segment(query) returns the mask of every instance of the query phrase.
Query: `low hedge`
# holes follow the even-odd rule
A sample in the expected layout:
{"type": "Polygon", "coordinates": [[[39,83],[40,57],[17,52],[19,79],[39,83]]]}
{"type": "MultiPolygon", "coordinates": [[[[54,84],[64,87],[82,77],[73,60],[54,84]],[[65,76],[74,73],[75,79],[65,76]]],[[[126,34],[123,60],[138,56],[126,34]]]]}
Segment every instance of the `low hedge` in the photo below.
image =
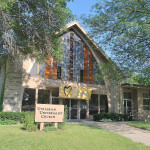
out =
{"type": "Polygon", "coordinates": [[[13,120],[18,122],[23,123],[24,119],[26,115],[26,114],[30,114],[34,112],[28,111],[26,112],[0,112],[0,120],[4,121],[5,120],[13,120]]]}
{"type": "Polygon", "coordinates": [[[105,119],[109,119],[113,121],[131,121],[132,119],[132,117],[131,116],[127,114],[123,114],[111,113],[101,113],[99,114],[95,114],[93,117],[93,121],[100,121],[105,119]]]}

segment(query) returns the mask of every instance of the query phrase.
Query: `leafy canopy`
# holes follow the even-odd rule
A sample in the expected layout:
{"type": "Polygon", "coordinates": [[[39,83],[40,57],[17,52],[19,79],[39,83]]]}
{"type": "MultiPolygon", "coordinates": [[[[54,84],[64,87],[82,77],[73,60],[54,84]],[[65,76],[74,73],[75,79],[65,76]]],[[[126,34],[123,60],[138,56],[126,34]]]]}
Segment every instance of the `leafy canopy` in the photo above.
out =
{"type": "Polygon", "coordinates": [[[87,16],[83,15],[82,18],[84,24],[90,27],[90,34],[98,41],[100,45],[107,46],[112,54],[113,59],[117,64],[120,68],[120,69],[125,71],[125,75],[132,71],[136,73],[140,79],[140,84],[150,84],[150,82],[142,83],[142,78],[144,78],[144,81],[150,79],[150,61],[149,63],[150,57],[150,1],[148,0],[103,0],[97,2],[92,8],[93,14],[87,16]]]}
{"type": "Polygon", "coordinates": [[[39,60],[45,59],[48,54],[52,54],[57,57],[61,56],[61,48],[59,35],[64,27],[73,17],[71,11],[67,7],[67,2],[71,0],[12,0],[1,0],[0,7],[0,57],[7,54],[11,57],[16,59],[21,59],[21,56],[29,56],[33,58],[37,58],[39,60]]]}

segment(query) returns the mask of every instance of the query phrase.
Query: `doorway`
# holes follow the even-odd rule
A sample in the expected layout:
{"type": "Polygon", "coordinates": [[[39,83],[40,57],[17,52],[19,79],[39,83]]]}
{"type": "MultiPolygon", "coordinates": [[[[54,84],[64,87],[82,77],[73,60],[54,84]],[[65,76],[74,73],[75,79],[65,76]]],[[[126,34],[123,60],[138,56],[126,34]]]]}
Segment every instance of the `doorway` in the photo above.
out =
{"type": "Polygon", "coordinates": [[[68,117],[69,121],[71,119],[79,120],[82,119],[86,119],[86,100],[72,99],[63,99],[63,105],[65,105],[68,111],[68,117]]]}

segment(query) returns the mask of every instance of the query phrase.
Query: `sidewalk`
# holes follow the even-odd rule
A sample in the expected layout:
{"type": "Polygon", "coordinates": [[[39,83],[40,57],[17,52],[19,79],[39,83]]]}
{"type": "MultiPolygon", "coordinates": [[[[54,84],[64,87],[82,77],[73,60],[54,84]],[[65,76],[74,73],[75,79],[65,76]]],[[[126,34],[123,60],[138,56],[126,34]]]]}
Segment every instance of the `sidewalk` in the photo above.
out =
{"type": "Polygon", "coordinates": [[[97,127],[105,130],[111,131],[128,138],[136,142],[142,143],[148,146],[150,146],[150,131],[145,130],[136,128],[134,127],[132,127],[126,124],[129,122],[100,122],[88,121],[82,120],[84,121],[76,122],[68,122],[70,123],[77,124],[81,124],[91,126],[97,127]]]}

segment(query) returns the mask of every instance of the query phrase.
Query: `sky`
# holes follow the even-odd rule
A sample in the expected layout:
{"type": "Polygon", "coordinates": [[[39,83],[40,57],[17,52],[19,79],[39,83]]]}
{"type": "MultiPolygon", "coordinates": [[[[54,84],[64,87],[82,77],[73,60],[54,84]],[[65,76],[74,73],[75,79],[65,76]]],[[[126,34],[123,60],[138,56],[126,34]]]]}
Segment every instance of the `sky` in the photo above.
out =
{"type": "Polygon", "coordinates": [[[68,5],[69,9],[70,8],[74,15],[78,16],[74,18],[77,20],[78,20],[78,21],[81,25],[82,23],[80,20],[80,15],[85,14],[87,15],[90,14],[91,6],[95,4],[97,0],[74,0],[74,2],[69,2],[68,5]]]}

